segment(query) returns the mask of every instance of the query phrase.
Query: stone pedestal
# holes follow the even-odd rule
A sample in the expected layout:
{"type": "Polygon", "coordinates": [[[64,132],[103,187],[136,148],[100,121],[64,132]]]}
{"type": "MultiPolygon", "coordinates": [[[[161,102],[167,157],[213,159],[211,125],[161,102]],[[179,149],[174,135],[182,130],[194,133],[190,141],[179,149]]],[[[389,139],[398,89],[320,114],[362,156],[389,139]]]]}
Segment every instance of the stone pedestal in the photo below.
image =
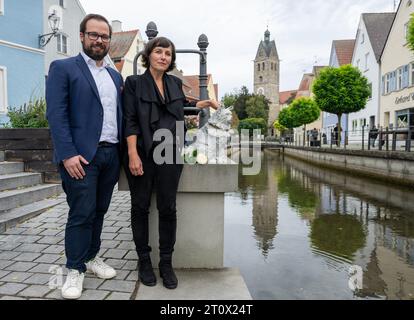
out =
{"type": "MultiPolygon", "coordinates": [[[[218,269],[223,268],[224,233],[224,193],[236,191],[238,186],[238,164],[229,165],[185,165],[181,179],[177,196],[177,215],[178,219],[177,232],[177,238],[173,261],[175,268],[194,269],[218,269]]],[[[150,213],[150,244],[153,250],[152,256],[154,267],[159,262],[158,238],[158,212],[156,208],[155,194],[153,195],[150,213]]],[[[125,174],[122,170],[119,185],[120,192],[129,190],[125,174]]]]}

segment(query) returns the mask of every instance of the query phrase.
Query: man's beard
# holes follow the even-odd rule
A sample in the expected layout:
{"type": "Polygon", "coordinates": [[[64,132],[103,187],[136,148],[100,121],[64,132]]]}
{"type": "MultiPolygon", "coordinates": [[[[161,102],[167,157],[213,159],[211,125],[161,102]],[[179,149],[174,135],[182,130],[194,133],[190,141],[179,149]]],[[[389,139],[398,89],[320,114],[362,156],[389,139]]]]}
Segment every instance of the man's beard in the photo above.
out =
{"type": "Polygon", "coordinates": [[[109,46],[105,46],[104,44],[99,44],[91,45],[88,47],[86,47],[84,43],[82,43],[83,49],[85,54],[91,58],[96,61],[100,61],[104,59],[107,54],[109,50],[109,46]],[[93,51],[93,48],[96,47],[103,49],[102,53],[97,53],[93,51]]]}

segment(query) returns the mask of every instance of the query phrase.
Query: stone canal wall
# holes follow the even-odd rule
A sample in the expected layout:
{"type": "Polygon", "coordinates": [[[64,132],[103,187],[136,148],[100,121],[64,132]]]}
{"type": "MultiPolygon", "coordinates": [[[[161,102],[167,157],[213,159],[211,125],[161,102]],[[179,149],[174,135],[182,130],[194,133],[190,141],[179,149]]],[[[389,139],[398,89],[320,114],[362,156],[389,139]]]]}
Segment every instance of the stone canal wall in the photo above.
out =
{"type": "Polygon", "coordinates": [[[406,152],[365,151],[359,150],[351,150],[319,149],[303,147],[288,147],[284,146],[284,154],[293,157],[317,164],[324,167],[336,169],[364,176],[378,178],[387,182],[391,182],[412,187],[414,187],[414,154],[406,152]]]}

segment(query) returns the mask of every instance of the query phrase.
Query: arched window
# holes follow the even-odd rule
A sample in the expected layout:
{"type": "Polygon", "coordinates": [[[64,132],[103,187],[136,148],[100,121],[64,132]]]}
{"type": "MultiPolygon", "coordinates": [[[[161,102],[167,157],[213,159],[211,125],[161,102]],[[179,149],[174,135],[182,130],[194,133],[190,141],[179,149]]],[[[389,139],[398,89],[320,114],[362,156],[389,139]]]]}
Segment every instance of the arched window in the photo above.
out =
{"type": "Polygon", "coordinates": [[[259,78],[260,82],[263,82],[263,77],[261,75],[259,78]]]}
{"type": "Polygon", "coordinates": [[[263,72],[265,69],[265,63],[263,61],[262,68],[263,72]]]}
{"type": "Polygon", "coordinates": [[[260,62],[258,65],[258,71],[260,71],[260,62]]]}
{"type": "Polygon", "coordinates": [[[275,69],[274,68],[274,64],[272,62],[271,64],[271,70],[275,69]]]}

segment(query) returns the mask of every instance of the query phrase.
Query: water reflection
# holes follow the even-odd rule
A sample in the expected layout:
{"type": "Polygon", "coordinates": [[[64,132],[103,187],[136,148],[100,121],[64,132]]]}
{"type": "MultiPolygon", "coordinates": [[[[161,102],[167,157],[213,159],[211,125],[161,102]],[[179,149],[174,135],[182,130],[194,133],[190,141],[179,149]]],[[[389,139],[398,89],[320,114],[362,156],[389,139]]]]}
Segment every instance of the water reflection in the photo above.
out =
{"type": "Polygon", "coordinates": [[[261,175],[250,177],[239,176],[240,193],[228,195],[228,205],[226,209],[226,263],[240,268],[254,299],[348,299],[363,298],[414,299],[414,191],[317,167],[288,157],[280,158],[276,152],[264,151],[261,175]],[[232,220],[241,209],[240,205],[250,209],[251,230],[249,235],[247,230],[233,234],[232,220]],[[264,260],[260,259],[247,244],[243,248],[246,252],[242,260],[236,253],[238,249],[231,238],[238,236],[252,239],[264,260]],[[348,272],[353,265],[360,266],[363,272],[361,287],[357,290],[351,290],[348,283],[350,276],[348,272]],[[259,271],[266,276],[258,275],[259,271]]]}

